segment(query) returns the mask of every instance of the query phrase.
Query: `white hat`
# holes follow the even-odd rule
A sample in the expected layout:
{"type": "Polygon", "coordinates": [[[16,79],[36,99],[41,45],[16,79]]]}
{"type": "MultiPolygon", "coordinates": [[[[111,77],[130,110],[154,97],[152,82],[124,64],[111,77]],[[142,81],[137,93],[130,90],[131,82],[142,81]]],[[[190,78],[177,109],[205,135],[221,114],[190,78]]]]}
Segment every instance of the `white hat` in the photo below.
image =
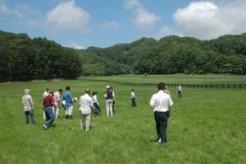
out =
{"type": "Polygon", "coordinates": [[[109,86],[108,84],[106,87],[107,89],[111,87],[109,86]]]}
{"type": "Polygon", "coordinates": [[[31,90],[29,89],[24,89],[24,94],[29,94],[31,90]]]}

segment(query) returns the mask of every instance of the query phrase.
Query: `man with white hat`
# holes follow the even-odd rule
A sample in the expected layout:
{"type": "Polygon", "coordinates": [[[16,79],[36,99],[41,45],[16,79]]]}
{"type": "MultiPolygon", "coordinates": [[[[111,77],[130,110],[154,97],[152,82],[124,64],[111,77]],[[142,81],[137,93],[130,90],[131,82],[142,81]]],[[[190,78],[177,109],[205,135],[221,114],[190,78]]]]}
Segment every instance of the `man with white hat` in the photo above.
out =
{"type": "Polygon", "coordinates": [[[31,95],[30,94],[31,90],[29,89],[25,89],[24,92],[24,94],[22,98],[22,102],[24,106],[25,117],[25,121],[27,125],[28,124],[31,122],[32,124],[36,124],[35,118],[34,115],[34,103],[31,95]]]}

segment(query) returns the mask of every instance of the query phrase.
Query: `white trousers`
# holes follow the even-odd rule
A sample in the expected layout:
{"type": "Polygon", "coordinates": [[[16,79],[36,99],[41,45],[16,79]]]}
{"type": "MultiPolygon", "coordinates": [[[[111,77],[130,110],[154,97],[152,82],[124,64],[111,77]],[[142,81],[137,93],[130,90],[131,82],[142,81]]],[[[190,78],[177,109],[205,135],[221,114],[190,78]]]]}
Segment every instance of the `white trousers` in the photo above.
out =
{"type": "Polygon", "coordinates": [[[72,116],[73,110],[73,106],[69,107],[71,108],[66,109],[65,114],[71,116],[72,116]]]}
{"type": "Polygon", "coordinates": [[[111,116],[112,118],[113,114],[113,108],[112,110],[113,100],[112,99],[108,99],[107,101],[106,99],[106,110],[107,116],[111,116]]]}
{"type": "Polygon", "coordinates": [[[81,125],[81,130],[86,130],[87,132],[90,128],[91,120],[91,113],[87,114],[81,114],[81,122],[80,127],[81,125]]]}

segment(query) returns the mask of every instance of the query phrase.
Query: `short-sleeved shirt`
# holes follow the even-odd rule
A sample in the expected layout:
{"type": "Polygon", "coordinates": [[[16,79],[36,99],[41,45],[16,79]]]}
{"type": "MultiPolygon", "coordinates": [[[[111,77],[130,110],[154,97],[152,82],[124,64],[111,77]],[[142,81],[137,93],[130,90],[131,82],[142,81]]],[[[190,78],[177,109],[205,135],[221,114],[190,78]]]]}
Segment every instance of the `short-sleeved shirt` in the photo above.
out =
{"type": "Polygon", "coordinates": [[[163,112],[167,112],[169,109],[169,107],[173,105],[173,103],[172,99],[169,94],[165,93],[163,90],[159,90],[159,92],[158,92],[152,96],[150,101],[150,105],[153,109],[153,111],[163,112]]]}
{"type": "Polygon", "coordinates": [[[72,99],[73,97],[70,91],[66,91],[63,96],[63,100],[65,100],[65,105],[64,105],[66,109],[70,108],[73,104],[73,100],[72,99]]]}
{"type": "Polygon", "coordinates": [[[85,94],[81,96],[79,100],[79,102],[80,108],[79,108],[82,114],[87,114],[91,113],[91,108],[93,107],[92,98],[87,94],[85,94]]]}

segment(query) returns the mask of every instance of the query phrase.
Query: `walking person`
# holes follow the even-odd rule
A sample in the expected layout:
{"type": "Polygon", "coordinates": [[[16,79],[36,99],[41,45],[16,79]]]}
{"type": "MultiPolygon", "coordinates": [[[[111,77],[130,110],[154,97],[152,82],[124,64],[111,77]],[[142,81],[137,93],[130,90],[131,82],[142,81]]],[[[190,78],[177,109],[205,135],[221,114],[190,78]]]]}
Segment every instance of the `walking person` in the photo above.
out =
{"type": "Polygon", "coordinates": [[[51,127],[53,122],[54,122],[55,116],[54,110],[53,109],[54,105],[54,101],[53,96],[54,96],[52,91],[50,91],[49,94],[49,96],[48,94],[45,98],[44,96],[43,102],[43,106],[46,118],[46,120],[44,124],[43,125],[44,129],[46,130],[51,127]]]}
{"type": "Polygon", "coordinates": [[[136,100],[136,96],[135,91],[133,88],[130,94],[131,102],[131,107],[137,107],[136,100]]]}
{"type": "Polygon", "coordinates": [[[61,89],[57,90],[59,91],[54,92],[54,102],[55,112],[55,116],[57,119],[60,115],[61,110],[61,106],[62,102],[61,101],[61,97],[63,90],[61,89]]]}
{"type": "Polygon", "coordinates": [[[84,94],[80,97],[79,102],[80,107],[79,109],[81,113],[81,122],[80,127],[81,125],[81,130],[89,131],[91,123],[91,120],[92,110],[94,107],[92,102],[92,98],[90,96],[90,90],[88,89],[86,89],[84,94]]]}
{"type": "Polygon", "coordinates": [[[179,85],[178,84],[177,89],[178,98],[182,98],[182,87],[183,86],[179,85]]]}
{"type": "Polygon", "coordinates": [[[164,92],[165,88],[165,84],[161,82],[157,84],[158,92],[152,95],[150,102],[150,105],[153,109],[154,113],[154,117],[156,125],[157,137],[157,141],[160,143],[166,143],[167,141],[167,128],[169,115],[171,110],[171,105],[172,107],[173,103],[172,99],[170,95],[164,92]]]}
{"type": "Polygon", "coordinates": [[[113,92],[110,86],[106,86],[106,91],[104,95],[106,107],[106,112],[107,116],[111,116],[112,118],[113,114],[113,105],[114,97],[113,92]]]}
{"type": "Polygon", "coordinates": [[[72,87],[68,86],[67,85],[66,90],[63,96],[63,101],[64,99],[65,103],[64,105],[66,110],[65,112],[67,120],[68,119],[72,119],[73,107],[73,98],[72,94],[70,90],[72,89],[70,88],[72,87]]]}
{"type": "Polygon", "coordinates": [[[36,124],[35,118],[34,115],[34,104],[31,94],[30,95],[31,90],[29,89],[25,89],[24,92],[24,94],[22,98],[22,102],[24,107],[25,119],[26,124],[29,124],[31,122],[32,124],[36,124]]]}
{"type": "MultiPolygon", "coordinates": [[[[46,88],[43,93],[43,98],[44,98],[49,95],[50,89],[48,88],[46,88]]],[[[43,111],[43,119],[46,120],[46,116],[44,110],[43,111]]]]}
{"type": "Polygon", "coordinates": [[[93,114],[96,116],[98,116],[101,112],[101,111],[97,97],[97,93],[98,92],[94,91],[92,93],[92,102],[94,106],[94,110],[93,114]]]}

